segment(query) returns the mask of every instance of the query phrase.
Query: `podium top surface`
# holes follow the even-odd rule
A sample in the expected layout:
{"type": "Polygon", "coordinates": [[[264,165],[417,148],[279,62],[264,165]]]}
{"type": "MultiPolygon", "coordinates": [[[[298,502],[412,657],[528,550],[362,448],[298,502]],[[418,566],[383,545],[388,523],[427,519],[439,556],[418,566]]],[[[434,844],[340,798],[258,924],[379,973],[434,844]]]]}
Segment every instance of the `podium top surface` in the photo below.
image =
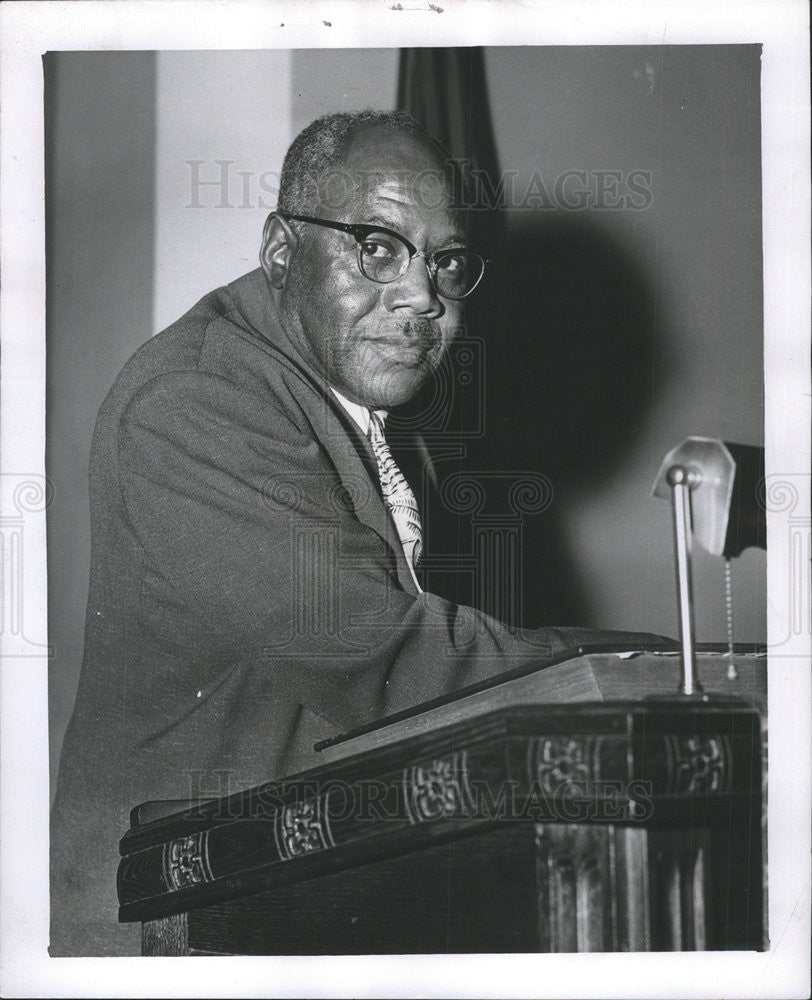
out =
{"type": "MultiPolygon", "coordinates": [[[[456,697],[423,704],[315,746],[325,764],[471,718],[494,709],[520,704],[568,705],[588,702],[633,701],[652,696],[676,696],[681,676],[681,650],[670,647],[638,651],[612,646],[574,648],[539,668],[517,674],[506,673],[476,687],[459,692],[456,697]]],[[[766,655],[762,647],[737,646],[731,661],[726,645],[706,644],[698,647],[697,662],[700,684],[708,695],[745,699],[765,720],[767,711],[766,655]],[[731,665],[736,676],[731,679],[731,665]]]]}
{"type": "MultiPolygon", "coordinates": [[[[618,647],[603,646],[595,649],[579,647],[568,651],[536,668],[498,675],[488,681],[460,691],[457,696],[420,704],[395,716],[373,721],[367,726],[316,745],[318,760],[315,770],[394,744],[398,744],[508,707],[540,705],[566,707],[587,703],[634,702],[651,697],[676,697],[681,670],[680,651],[673,649],[633,651],[618,647]]],[[[755,708],[762,720],[762,730],[766,729],[767,699],[766,654],[762,647],[737,646],[732,661],[736,678],[730,679],[731,663],[726,645],[708,644],[698,647],[697,664],[701,686],[710,696],[737,699],[755,708]]],[[[162,800],[134,804],[131,815],[132,829],[179,813],[189,803],[182,800],[162,800]]],[[[301,775],[290,775],[285,780],[295,781],[301,775]]]]}

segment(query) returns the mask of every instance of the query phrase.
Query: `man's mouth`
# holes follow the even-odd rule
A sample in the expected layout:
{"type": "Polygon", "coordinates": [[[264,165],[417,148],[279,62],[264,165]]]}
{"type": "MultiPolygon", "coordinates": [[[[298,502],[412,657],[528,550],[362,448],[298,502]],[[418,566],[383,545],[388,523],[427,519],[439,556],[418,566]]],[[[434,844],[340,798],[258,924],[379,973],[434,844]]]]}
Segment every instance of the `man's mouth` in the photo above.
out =
{"type": "Polygon", "coordinates": [[[377,352],[402,364],[416,366],[423,363],[434,345],[421,340],[406,339],[401,337],[391,338],[380,338],[370,338],[369,341],[377,352]]]}
{"type": "Polygon", "coordinates": [[[371,336],[367,338],[370,343],[374,344],[376,350],[390,356],[404,364],[417,365],[422,363],[439,341],[439,335],[430,323],[410,323],[400,326],[396,332],[371,336]]]}

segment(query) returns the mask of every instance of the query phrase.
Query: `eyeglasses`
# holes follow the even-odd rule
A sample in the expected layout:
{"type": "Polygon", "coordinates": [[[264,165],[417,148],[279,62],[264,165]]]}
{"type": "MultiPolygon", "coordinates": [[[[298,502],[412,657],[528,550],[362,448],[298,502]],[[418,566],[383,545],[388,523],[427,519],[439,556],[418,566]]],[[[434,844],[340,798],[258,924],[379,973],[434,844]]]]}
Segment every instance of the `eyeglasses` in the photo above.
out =
{"type": "Polygon", "coordinates": [[[345,232],[353,236],[357,243],[357,261],[361,273],[370,280],[380,283],[391,283],[405,273],[414,257],[424,257],[433,289],[444,298],[455,300],[463,299],[475,289],[484,274],[486,259],[480,255],[464,248],[454,248],[427,253],[419,250],[402,235],[381,226],[365,224],[348,224],[311,217],[285,214],[288,220],[313,224],[345,232]]]}

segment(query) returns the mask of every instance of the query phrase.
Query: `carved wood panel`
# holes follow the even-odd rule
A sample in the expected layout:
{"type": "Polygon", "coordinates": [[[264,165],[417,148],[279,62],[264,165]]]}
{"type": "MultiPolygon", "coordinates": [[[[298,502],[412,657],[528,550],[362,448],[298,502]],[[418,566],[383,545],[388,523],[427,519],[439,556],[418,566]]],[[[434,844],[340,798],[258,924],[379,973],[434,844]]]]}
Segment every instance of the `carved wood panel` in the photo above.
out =
{"type": "Polygon", "coordinates": [[[661,830],[611,825],[588,827],[559,824],[538,824],[536,830],[539,907],[540,950],[555,952],[704,950],[707,946],[707,928],[711,918],[709,902],[709,846],[699,829],[661,830]]]}
{"type": "Polygon", "coordinates": [[[644,829],[609,825],[589,827],[560,824],[538,824],[536,830],[540,941],[539,950],[545,952],[583,952],[648,950],[650,940],[648,875],[646,853],[646,833],[644,829]]]}

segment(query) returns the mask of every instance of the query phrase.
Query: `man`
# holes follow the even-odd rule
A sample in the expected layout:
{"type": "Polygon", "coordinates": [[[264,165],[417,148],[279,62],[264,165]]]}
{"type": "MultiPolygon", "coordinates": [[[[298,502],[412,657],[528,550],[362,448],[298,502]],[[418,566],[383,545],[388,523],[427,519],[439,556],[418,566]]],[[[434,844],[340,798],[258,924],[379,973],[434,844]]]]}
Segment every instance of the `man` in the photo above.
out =
{"type": "MultiPolygon", "coordinates": [[[[573,646],[586,637],[581,631],[551,629],[523,638],[484,615],[422,591],[420,579],[423,539],[418,503],[385,438],[387,412],[412,398],[441,362],[462,320],[462,303],[482,276],[484,262],[469,249],[441,150],[407,115],[368,113],[319,119],[294,140],[283,167],[278,208],[266,221],[259,270],[206,297],[177,323],[142,347],[123,369],[100,411],[91,458],[92,563],[83,667],[74,714],[66,736],[53,821],[52,954],[137,954],[138,929],[116,925],[116,848],[132,807],[147,799],[178,799],[233,791],[316,765],[315,741],[573,646]]],[[[432,485],[431,464],[417,439],[409,452],[423,484],[432,485]]]]}

